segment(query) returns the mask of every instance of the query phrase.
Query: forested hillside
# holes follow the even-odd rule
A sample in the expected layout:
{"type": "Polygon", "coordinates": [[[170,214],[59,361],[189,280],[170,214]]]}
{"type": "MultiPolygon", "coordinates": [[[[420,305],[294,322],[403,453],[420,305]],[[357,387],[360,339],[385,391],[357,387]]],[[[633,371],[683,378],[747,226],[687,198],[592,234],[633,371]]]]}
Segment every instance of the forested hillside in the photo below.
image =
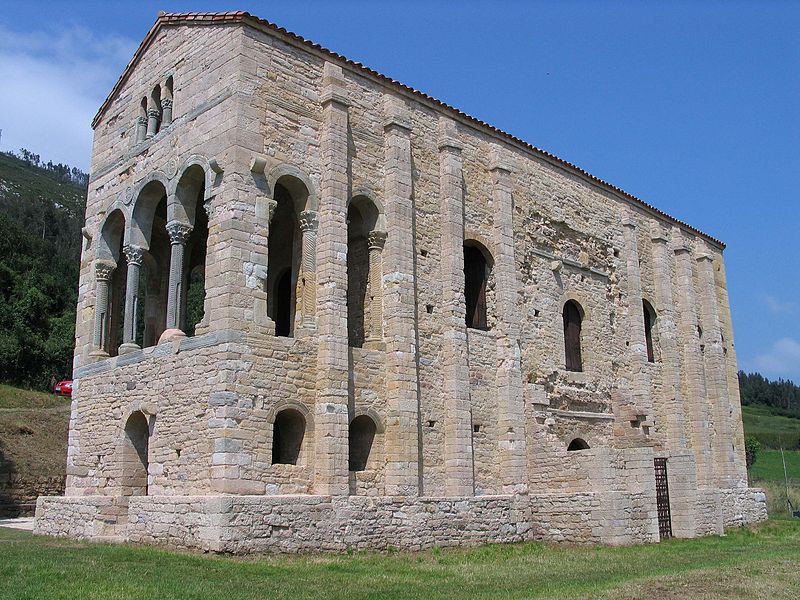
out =
{"type": "Polygon", "coordinates": [[[82,223],[84,214],[88,176],[79,170],[62,164],[42,163],[38,155],[23,149],[18,155],[0,152],[0,381],[47,390],[54,379],[71,377],[71,369],[82,223]]]}
{"type": "Polygon", "coordinates": [[[746,373],[740,370],[739,380],[742,405],[751,405],[758,404],[770,407],[773,413],[791,417],[800,418],[800,386],[796,385],[790,381],[780,379],[776,381],[769,380],[757,373],[746,373]]]}

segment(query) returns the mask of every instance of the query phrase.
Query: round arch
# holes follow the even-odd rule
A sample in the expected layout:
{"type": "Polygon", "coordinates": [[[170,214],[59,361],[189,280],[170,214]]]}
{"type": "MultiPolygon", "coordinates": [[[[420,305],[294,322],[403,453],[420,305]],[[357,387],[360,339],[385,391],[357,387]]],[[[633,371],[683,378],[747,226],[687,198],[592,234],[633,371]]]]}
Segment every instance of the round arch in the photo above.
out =
{"type": "Polygon", "coordinates": [[[269,193],[273,199],[275,195],[275,186],[279,183],[288,190],[295,203],[295,209],[298,214],[305,210],[318,211],[318,201],[314,185],[311,179],[304,171],[293,165],[282,163],[272,168],[266,176],[269,193]]]}
{"type": "Polygon", "coordinates": [[[167,195],[167,189],[168,181],[162,173],[154,172],[149,175],[138,184],[130,227],[130,243],[137,245],[145,249],[149,249],[152,236],[152,226],[158,206],[167,195]]]}

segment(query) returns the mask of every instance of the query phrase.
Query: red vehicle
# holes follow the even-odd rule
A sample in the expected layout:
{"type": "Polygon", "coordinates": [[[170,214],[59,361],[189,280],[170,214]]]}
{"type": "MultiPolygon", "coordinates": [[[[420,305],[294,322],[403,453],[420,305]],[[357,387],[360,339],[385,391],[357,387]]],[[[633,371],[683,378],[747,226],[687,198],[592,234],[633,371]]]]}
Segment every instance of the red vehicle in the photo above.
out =
{"type": "Polygon", "coordinates": [[[69,397],[72,395],[73,381],[71,380],[64,380],[59,382],[54,386],[53,393],[58,396],[69,397]]]}

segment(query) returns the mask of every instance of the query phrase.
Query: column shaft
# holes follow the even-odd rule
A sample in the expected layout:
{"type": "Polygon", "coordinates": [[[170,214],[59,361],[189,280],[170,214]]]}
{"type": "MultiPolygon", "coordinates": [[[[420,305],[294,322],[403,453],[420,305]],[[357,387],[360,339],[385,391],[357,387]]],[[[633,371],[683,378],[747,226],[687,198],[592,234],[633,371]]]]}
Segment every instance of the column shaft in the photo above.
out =
{"type": "Polygon", "coordinates": [[[382,281],[382,252],[387,236],[386,232],[373,231],[368,234],[369,264],[369,319],[367,335],[367,341],[380,342],[383,337],[383,304],[382,281]]]}
{"type": "Polygon", "coordinates": [[[301,314],[298,320],[304,328],[311,329],[315,328],[316,302],[316,264],[317,232],[318,222],[316,213],[312,211],[304,211],[300,214],[301,244],[301,278],[302,283],[301,292],[301,314]]]}
{"type": "Polygon", "coordinates": [[[123,344],[120,348],[120,354],[140,348],[136,343],[137,311],[139,300],[139,288],[140,270],[144,254],[143,249],[137,246],[125,245],[123,249],[128,263],[127,271],[123,334],[123,344]]]}
{"type": "Polygon", "coordinates": [[[108,356],[105,347],[107,343],[107,318],[110,281],[116,265],[109,261],[98,261],[95,265],[96,288],[95,309],[95,317],[93,337],[93,345],[94,349],[91,354],[98,357],[108,356]]]}
{"type": "Polygon", "coordinates": [[[191,227],[185,224],[177,222],[172,222],[167,225],[167,230],[171,243],[171,250],[169,276],[166,329],[180,329],[182,318],[182,305],[183,290],[184,252],[186,242],[191,231],[191,227]]]}

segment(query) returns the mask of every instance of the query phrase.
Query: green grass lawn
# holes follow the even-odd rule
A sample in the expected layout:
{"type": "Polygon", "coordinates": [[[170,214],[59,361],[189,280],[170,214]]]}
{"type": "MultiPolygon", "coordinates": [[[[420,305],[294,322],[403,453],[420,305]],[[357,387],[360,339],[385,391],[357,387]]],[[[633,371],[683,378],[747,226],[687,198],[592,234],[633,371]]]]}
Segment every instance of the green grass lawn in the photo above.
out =
{"type": "MultiPolygon", "coordinates": [[[[753,479],[773,481],[784,481],[784,469],[780,450],[762,450],[758,455],[755,464],[751,467],[750,474],[753,479]]],[[[796,451],[785,451],[784,455],[786,463],[786,474],[789,480],[800,485],[800,452],[796,451]]]]}
{"type": "Polygon", "coordinates": [[[27,533],[0,528],[0,599],[166,599],[327,598],[609,598],[620,599],[656,596],[660,598],[800,598],[800,522],[770,521],[755,528],[730,531],[727,536],[684,540],[671,540],[658,544],[620,548],[551,546],[539,543],[485,546],[473,549],[447,549],[418,553],[248,557],[242,558],[198,554],[127,545],[111,545],[36,537],[27,533]]]}
{"type": "Polygon", "coordinates": [[[742,415],[744,428],[746,435],[757,437],[766,448],[777,448],[781,445],[788,449],[797,449],[800,441],[800,419],[771,414],[769,407],[762,405],[742,406],[742,415]]]}
{"type": "Polygon", "coordinates": [[[7,385],[0,384],[0,409],[47,409],[65,407],[69,407],[70,403],[70,399],[56,396],[50,393],[28,390],[7,385]]]}

